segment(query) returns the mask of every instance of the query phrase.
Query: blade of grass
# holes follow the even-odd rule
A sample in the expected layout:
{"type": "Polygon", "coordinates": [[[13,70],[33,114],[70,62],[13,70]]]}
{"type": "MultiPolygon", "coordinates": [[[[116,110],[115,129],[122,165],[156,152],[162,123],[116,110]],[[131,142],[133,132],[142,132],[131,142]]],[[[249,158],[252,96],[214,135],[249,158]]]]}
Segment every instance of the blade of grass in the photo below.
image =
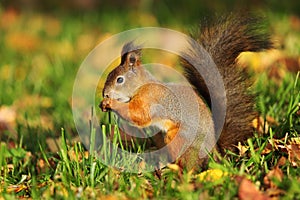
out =
{"type": "Polygon", "coordinates": [[[64,162],[67,168],[68,172],[72,174],[72,171],[70,165],[70,161],[68,157],[68,149],[66,141],[64,128],[61,128],[61,151],[60,151],[64,162]]]}
{"type": "Polygon", "coordinates": [[[50,166],[50,164],[44,150],[41,145],[39,141],[38,145],[39,143],[39,147],[42,154],[43,159],[44,159],[48,166],[50,166]]]}
{"type": "Polygon", "coordinates": [[[90,177],[91,187],[94,188],[95,186],[95,174],[96,162],[93,162],[91,166],[90,177]]]}

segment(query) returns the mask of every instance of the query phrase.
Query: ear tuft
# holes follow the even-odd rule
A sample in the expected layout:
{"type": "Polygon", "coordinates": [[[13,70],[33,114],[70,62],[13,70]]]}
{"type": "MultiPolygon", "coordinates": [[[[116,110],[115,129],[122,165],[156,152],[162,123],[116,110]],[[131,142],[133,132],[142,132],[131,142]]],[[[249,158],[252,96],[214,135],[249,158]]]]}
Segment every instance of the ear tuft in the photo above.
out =
{"type": "Polygon", "coordinates": [[[140,45],[135,45],[133,41],[126,43],[123,47],[121,54],[121,65],[122,65],[126,64],[132,66],[141,64],[140,63],[141,52],[142,46],[140,45]]]}

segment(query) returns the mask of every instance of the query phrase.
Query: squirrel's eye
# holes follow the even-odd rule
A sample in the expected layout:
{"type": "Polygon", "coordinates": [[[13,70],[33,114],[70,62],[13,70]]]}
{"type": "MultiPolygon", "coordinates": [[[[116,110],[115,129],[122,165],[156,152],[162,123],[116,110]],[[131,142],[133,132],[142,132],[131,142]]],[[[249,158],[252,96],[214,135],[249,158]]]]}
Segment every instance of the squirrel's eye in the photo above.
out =
{"type": "Polygon", "coordinates": [[[117,83],[120,84],[124,82],[124,77],[121,76],[117,78],[117,83]]]}

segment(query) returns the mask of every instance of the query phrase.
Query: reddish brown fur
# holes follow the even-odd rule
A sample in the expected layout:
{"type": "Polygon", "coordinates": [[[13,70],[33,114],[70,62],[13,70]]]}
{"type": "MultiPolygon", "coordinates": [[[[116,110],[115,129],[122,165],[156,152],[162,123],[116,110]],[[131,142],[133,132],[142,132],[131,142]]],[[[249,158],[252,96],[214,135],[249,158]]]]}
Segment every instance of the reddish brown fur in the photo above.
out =
{"type": "MultiPolygon", "coordinates": [[[[205,159],[197,159],[201,144],[196,143],[200,142],[202,134],[208,134],[211,138],[215,138],[214,126],[219,121],[208,111],[211,106],[210,96],[216,99],[216,106],[223,106],[224,99],[220,98],[216,91],[210,94],[207,87],[204,82],[196,67],[187,61],[193,61],[199,65],[207,68],[212,67],[206,62],[210,59],[199,46],[199,43],[211,57],[216,65],[220,73],[223,80],[226,93],[227,110],[225,122],[222,132],[217,144],[221,153],[226,148],[233,148],[238,142],[243,141],[252,136],[253,131],[251,125],[252,121],[256,115],[254,108],[254,99],[253,95],[249,94],[248,90],[252,83],[249,80],[247,74],[236,66],[236,60],[240,53],[246,51],[259,51],[272,48],[272,44],[269,39],[269,35],[260,29],[261,22],[258,18],[252,17],[230,15],[216,22],[205,24],[201,28],[201,33],[195,36],[196,42],[190,41],[190,47],[181,55],[187,59],[182,62],[186,77],[194,87],[195,91],[199,95],[198,101],[201,124],[201,131],[197,133],[199,137],[195,144],[189,147],[180,159],[186,165],[190,164],[192,168],[197,164],[205,163],[205,159]],[[208,107],[205,106],[200,97],[206,101],[208,107]],[[211,123],[213,118],[215,124],[211,123]]],[[[130,42],[123,47],[121,64],[109,74],[103,92],[104,99],[101,104],[102,111],[110,109],[117,113],[121,117],[139,127],[145,127],[158,123],[165,132],[164,143],[173,145],[168,145],[170,157],[174,159],[181,149],[182,144],[186,142],[183,138],[177,135],[182,121],[174,121],[174,116],[170,116],[177,112],[170,112],[164,119],[151,115],[152,106],[157,104],[176,109],[178,105],[174,102],[170,92],[166,90],[167,85],[162,85],[157,81],[141,66],[140,55],[140,48],[136,47],[130,42]],[[116,79],[119,75],[123,75],[130,80],[122,85],[116,85],[116,79]],[[130,72],[134,76],[129,76],[126,72],[130,72]],[[112,98],[122,99],[119,101],[112,98]],[[165,97],[169,94],[168,98],[165,97]]],[[[220,80],[213,76],[209,76],[211,84],[220,80]]],[[[184,124],[185,128],[191,125],[193,121],[189,121],[184,124]]],[[[160,147],[163,141],[158,141],[160,147]]],[[[186,111],[192,107],[185,107],[186,111]]],[[[176,91],[181,95],[182,91],[176,91]]],[[[189,98],[187,94],[184,98],[189,98]]]]}

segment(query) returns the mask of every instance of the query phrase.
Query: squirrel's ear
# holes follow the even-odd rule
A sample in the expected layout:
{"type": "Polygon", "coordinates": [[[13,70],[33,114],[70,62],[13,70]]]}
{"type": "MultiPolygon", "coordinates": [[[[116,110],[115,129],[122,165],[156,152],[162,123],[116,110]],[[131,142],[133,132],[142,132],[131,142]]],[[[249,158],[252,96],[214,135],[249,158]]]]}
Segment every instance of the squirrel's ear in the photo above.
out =
{"type": "Polygon", "coordinates": [[[141,65],[141,56],[142,46],[138,45],[139,46],[135,45],[133,41],[126,43],[123,47],[121,54],[122,55],[121,60],[121,65],[122,65],[129,68],[133,69],[133,68],[141,65]]]}
{"type": "Polygon", "coordinates": [[[131,51],[133,52],[129,52],[126,57],[125,65],[127,65],[129,67],[136,67],[141,65],[141,61],[140,56],[141,55],[140,51],[131,51]]]}

